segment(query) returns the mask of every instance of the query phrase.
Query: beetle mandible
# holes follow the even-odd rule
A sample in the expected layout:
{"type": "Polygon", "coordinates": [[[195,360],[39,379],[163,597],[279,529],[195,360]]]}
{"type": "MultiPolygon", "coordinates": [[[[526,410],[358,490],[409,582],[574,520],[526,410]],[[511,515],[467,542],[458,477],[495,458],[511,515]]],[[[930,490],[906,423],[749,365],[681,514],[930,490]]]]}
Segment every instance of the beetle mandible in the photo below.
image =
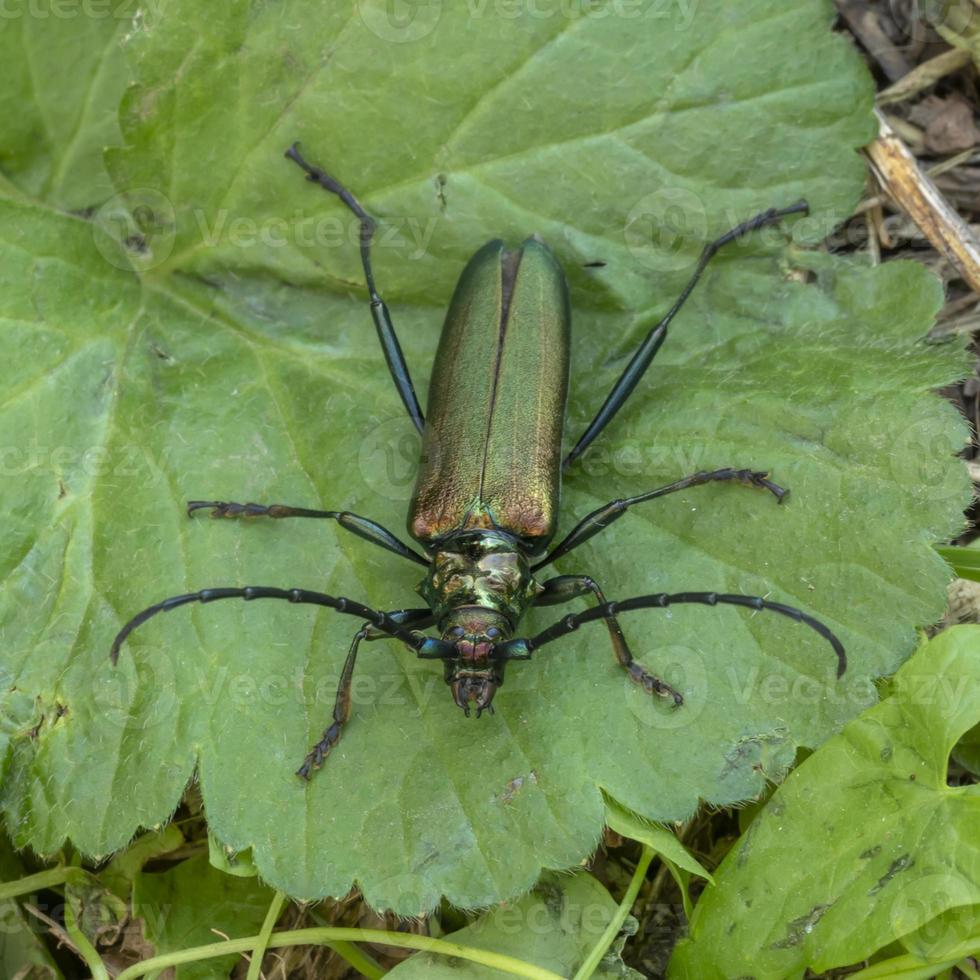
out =
{"type": "Polygon", "coordinates": [[[214,517],[322,518],[336,520],[344,529],[427,569],[418,589],[427,606],[383,612],[353,600],[301,589],[259,586],[209,589],[168,598],[146,609],[122,626],[110,650],[113,664],[126,637],[154,614],[194,602],[270,598],[328,607],[364,620],[353,641],[342,671],[331,722],[296,773],[307,780],[337,743],[350,714],[352,677],[361,641],[397,638],[421,658],[442,660],[454,701],[466,714],[490,712],[508,660],[528,660],[535,650],[591,621],[604,620],[617,662],[638,685],[681,706],[682,695],[635,660],[617,619],[620,613],[687,603],[740,606],[776,612],[809,626],[831,643],[838,659],[837,677],[845,671],[847,657],[840,641],[825,624],[797,608],[755,596],[706,592],[659,593],[610,602],[588,575],[560,575],[539,582],[535,574],[618,520],[633,506],[695,485],[725,481],[767,491],[780,503],[788,492],[759,471],[734,467],[698,472],[639,495],[613,501],[587,515],[553,548],[562,471],[588,448],[621,408],[666,339],[668,327],[696,285],[707,264],[722,246],[751,232],[809,210],[805,201],[759,213],[705,246],[691,278],[664,317],[647,333],[595,416],[563,461],[561,455],[569,375],[570,309],[564,273],[546,244],[533,236],[511,251],[498,239],[479,248],[462,273],[449,306],[433,368],[427,415],[423,416],[388,309],[375,287],[370,254],[375,222],[346,187],[302,157],[296,143],[285,153],[313,183],[338,197],[360,222],[360,251],[373,320],[392,379],[411,420],[423,438],[423,452],[408,516],[408,531],[423,551],[411,548],[380,524],[349,512],[221,501],[189,501],[188,514],[205,509],[214,517]],[[567,616],[533,637],[515,636],[526,609],[592,596],[598,605],[567,616]],[[441,636],[429,637],[422,630],[435,626],[441,636]]]}

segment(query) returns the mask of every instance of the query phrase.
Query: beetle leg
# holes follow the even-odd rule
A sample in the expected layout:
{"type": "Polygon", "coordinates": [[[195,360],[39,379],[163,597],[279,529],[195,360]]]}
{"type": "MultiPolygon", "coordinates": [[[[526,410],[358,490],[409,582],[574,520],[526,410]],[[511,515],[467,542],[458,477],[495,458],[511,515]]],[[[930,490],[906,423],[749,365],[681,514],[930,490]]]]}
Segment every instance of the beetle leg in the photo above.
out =
{"type": "MultiPolygon", "coordinates": [[[[320,739],[306,756],[296,775],[309,781],[314,770],[319,768],[329,753],[340,739],[343,727],[350,717],[352,678],[360,642],[392,638],[366,622],[354,637],[342,671],[333,709],[332,722],[324,731],[320,739]]],[[[420,608],[387,613],[389,617],[400,625],[423,629],[431,625],[434,618],[430,608],[420,608]]]]}
{"type": "Polygon", "coordinates": [[[248,518],[262,516],[274,518],[296,517],[334,519],[345,529],[361,538],[426,567],[430,564],[429,560],[406,545],[387,529],[373,521],[345,511],[331,511],[307,509],[276,504],[267,505],[252,503],[245,504],[221,501],[187,501],[188,516],[201,509],[211,509],[211,518],[248,518]]]}
{"type": "Polygon", "coordinates": [[[405,359],[387,307],[376,290],[371,266],[370,251],[375,225],[374,220],[347,189],[320,168],[308,163],[299,153],[298,144],[294,143],[284,155],[305,170],[309,181],[336,195],[360,221],[360,254],[370,301],[371,312],[389,371],[407,411],[417,430],[421,433],[424,425],[424,419],[405,359]]]}
{"type": "Polygon", "coordinates": [[[659,488],[632,497],[617,499],[593,511],[579,522],[557,546],[531,568],[533,572],[567,554],[624,515],[631,506],[691,487],[708,483],[728,481],[770,492],[780,504],[790,491],[770,481],[767,472],[744,469],[725,468],[712,471],[701,471],[659,488]]]}
{"type": "MultiPolygon", "coordinates": [[[[672,698],[675,705],[682,705],[683,696],[669,685],[650,673],[634,659],[622,630],[614,614],[603,616],[606,623],[616,658],[632,680],[649,693],[655,693],[664,697],[672,698]]],[[[538,606],[560,604],[591,593],[601,607],[608,606],[607,600],[596,582],[588,576],[561,575],[542,583],[544,590],[533,603],[538,606]]]]}
{"type": "Polygon", "coordinates": [[[581,455],[614,417],[642,377],[666,338],[668,326],[692,292],[707,265],[721,247],[755,230],[777,223],[784,217],[798,213],[808,214],[808,205],[804,200],[783,209],[770,209],[761,213],[731,229],[704,247],[694,272],[678,298],[664,316],[650,331],[637,349],[596,415],[562,464],[564,470],[581,455]]]}

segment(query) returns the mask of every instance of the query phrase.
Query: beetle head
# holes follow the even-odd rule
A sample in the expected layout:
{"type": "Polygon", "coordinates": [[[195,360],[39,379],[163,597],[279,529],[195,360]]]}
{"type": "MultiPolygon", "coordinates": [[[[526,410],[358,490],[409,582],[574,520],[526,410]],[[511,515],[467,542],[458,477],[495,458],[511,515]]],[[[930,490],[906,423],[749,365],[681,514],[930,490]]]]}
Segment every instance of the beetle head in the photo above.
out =
{"type": "Polygon", "coordinates": [[[443,641],[454,646],[455,656],[446,659],[446,681],[450,685],[455,703],[469,716],[471,702],[475,707],[478,718],[484,710],[493,714],[492,701],[497,689],[503,684],[504,661],[495,656],[495,646],[509,635],[511,628],[507,618],[495,610],[478,607],[461,607],[453,610],[443,630],[443,641]]]}

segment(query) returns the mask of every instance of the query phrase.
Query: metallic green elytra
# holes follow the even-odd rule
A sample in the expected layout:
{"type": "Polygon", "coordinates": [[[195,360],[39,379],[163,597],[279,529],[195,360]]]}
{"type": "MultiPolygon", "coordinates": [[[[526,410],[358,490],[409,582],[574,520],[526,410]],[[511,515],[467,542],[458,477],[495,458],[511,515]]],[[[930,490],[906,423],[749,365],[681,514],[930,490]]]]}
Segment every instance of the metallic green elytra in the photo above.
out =
{"type": "Polygon", "coordinates": [[[218,501],[190,501],[187,511],[210,510],[212,517],[332,518],[345,529],[427,569],[418,589],[427,606],[382,612],[354,600],[306,590],[264,586],[213,588],[169,598],[142,611],[122,627],[111,648],[113,663],[126,636],[152,616],[193,602],[268,598],[324,606],[361,619],[341,674],[332,721],[297,772],[307,779],[337,743],[350,716],[352,677],[361,641],[396,638],[419,657],[442,660],[454,700],[467,713],[493,712],[492,702],[509,660],[526,660],[537,649],[591,621],[604,620],[618,665],[644,690],[683,704],[683,695],[634,660],[617,618],[622,613],[686,603],[739,606],[772,611],[806,624],[830,642],[838,656],[838,677],[847,665],[843,646],[826,625],[796,608],[754,596],[705,592],[659,593],[609,603],[591,576],[567,573],[538,582],[534,573],[564,556],[623,516],[631,506],[700,484],[727,481],[769,491],[781,502],[786,492],[762,472],[731,467],[693,474],[642,494],[612,501],[582,518],[554,548],[546,550],[557,529],[561,470],[580,456],[611,421],[644,374],[667,336],[667,329],[716,251],[729,241],[807,209],[805,202],[763,212],[707,244],[683,293],[639,345],[594,418],[563,461],[561,453],[569,379],[570,311],[565,275],[552,252],[534,236],[510,251],[497,239],[481,247],[462,271],[446,316],[432,374],[427,418],[423,416],[389,312],[374,284],[369,252],[375,223],[350,192],[326,172],[306,162],[294,145],[287,153],[312,182],[340,198],[361,224],[361,255],[372,317],[394,385],[423,443],[415,491],[408,514],[408,530],[424,551],[420,554],[378,523],[346,511],[218,501]],[[597,606],[565,617],[532,638],[517,635],[527,608],[568,602],[580,597],[593,597],[597,606]],[[421,631],[435,626],[438,639],[421,631]]]}
{"type": "Polygon", "coordinates": [[[569,300],[564,274],[548,247],[533,237],[511,252],[498,240],[487,243],[471,259],[460,277],[447,313],[433,368],[420,465],[408,520],[409,533],[426,547],[458,532],[505,528],[531,555],[542,551],[556,529],[561,465],[561,439],[567,399],[570,332],[569,300]]]}

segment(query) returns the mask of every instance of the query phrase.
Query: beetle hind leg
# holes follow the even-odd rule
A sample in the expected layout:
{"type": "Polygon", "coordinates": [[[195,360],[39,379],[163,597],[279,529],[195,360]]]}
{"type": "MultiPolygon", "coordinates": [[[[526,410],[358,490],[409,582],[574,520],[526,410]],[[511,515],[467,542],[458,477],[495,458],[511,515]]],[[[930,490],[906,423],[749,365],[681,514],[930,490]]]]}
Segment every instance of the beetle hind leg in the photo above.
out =
{"type": "MultiPolygon", "coordinates": [[[[626,672],[630,679],[648,693],[672,699],[675,708],[683,704],[683,696],[675,689],[649,671],[634,658],[623,632],[614,614],[604,617],[608,629],[616,660],[626,672]]],[[[543,583],[544,590],[535,601],[536,607],[563,603],[590,594],[594,597],[600,606],[606,605],[607,601],[598,584],[589,576],[564,575],[555,577],[543,583]]]]}
{"type": "Polygon", "coordinates": [[[639,382],[666,339],[668,326],[686,302],[712,258],[723,246],[761,228],[777,224],[784,218],[792,215],[809,213],[809,205],[802,200],[783,208],[771,208],[741,223],[705,245],[691,277],[679,296],[660,321],[649,332],[634,353],[589,426],[563,461],[562,468],[566,469],[581,456],[617,413],[639,382]]]}
{"type": "Polygon", "coordinates": [[[769,472],[742,468],[726,467],[710,471],[699,471],[672,483],[638,495],[614,500],[590,513],[577,524],[558,545],[532,567],[532,571],[536,571],[570,552],[623,516],[632,506],[692,487],[715,482],[729,482],[770,493],[781,504],[790,491],[768,479],[769,472]]]}

